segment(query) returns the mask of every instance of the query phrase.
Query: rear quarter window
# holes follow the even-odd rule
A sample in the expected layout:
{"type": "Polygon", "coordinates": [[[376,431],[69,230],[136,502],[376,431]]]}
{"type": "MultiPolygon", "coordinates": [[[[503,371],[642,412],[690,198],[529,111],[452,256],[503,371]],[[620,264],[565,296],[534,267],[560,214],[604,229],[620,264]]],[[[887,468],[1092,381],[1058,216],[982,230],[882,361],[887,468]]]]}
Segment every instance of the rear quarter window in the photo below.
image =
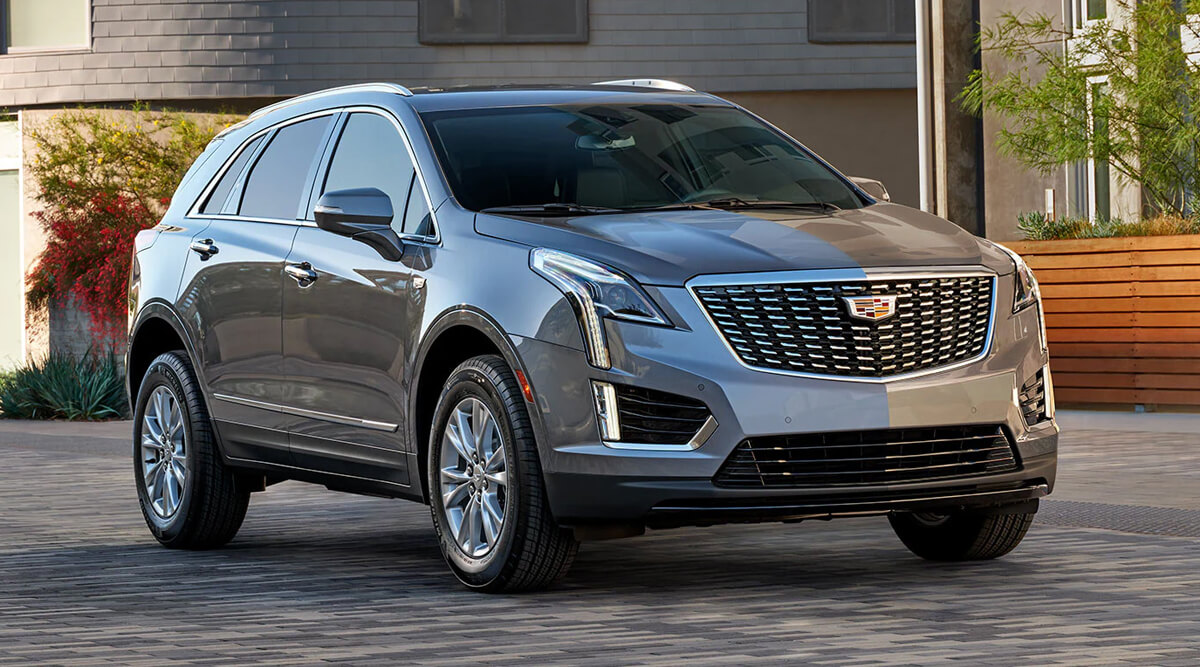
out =
{"type": "Polygon", "coordinates": [[[237,156],[223,174],[203,205],[200,212],[206,215],[214,215],[220,213],[237,179],[241,175],[246,163],[253,155],[258,146],[263,141],[263,136],[259,136],[250,141],[237,156]]]}

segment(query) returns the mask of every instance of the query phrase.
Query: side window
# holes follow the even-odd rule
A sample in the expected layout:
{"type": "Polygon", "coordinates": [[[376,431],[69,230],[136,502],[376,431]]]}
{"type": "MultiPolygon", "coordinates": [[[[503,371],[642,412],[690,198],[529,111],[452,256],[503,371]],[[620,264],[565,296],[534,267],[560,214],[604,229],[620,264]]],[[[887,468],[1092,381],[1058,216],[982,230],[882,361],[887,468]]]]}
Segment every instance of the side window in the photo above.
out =
{"type": "Polygon", "coordinates": [[[264,137],[260,136],[250,142],[235,159],[223,175],[200,210],[201,213],[206,215],[219,214],[240,174],[264,137]]]}
{"type": "Polygon", "coordinates": [[[400,232],[406,205],[414,178],[414,169],[402,137],[391,121],[374,113],[354,113],[349,118],[341,134],[327,174],[322,193],[347,189],[375,187],[389,196],[394,211],[393,228],[400,232]]]}
{"type": "Polygon", "coordinates": [[[292,220],[296,219],[301,197],[305,191],[311,167],[332,116],[322,116],[285,126],[279,130],[253,167],[247,179],[238,213],[243,216],[275,219],[292,220]]]}
{"type": "Polygon", "coordinates": [[[433,234],[432,218],[422,188],[416,182],[414,173],[413,186],[410,190],[403,226],[402,233],[421,236],[429,236],[433,234]]]}

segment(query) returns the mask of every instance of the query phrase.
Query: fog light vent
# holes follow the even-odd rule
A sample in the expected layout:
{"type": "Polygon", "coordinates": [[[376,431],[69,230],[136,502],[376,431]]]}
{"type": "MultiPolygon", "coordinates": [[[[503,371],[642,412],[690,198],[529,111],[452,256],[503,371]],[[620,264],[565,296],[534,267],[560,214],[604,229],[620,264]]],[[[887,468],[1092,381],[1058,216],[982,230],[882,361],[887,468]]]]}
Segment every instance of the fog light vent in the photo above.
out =
{"type": "Polygon", "coordinates": [[[592,385],[602,437],[609,446],[624,443],[628,444],[693,448],[700,445],[715,428],[716,424],[705,404],[692,398],[662,391],[596,381],[592,385]]]}
{"type": "Polygon", "coordinates": [[[1047,406],[1047,386],[1044,369],[1040,369],[1023,384],[1019,392],[1019,400],[1024,420],[1027,426],[1033,426],[1050,418],[1047,406]]]}

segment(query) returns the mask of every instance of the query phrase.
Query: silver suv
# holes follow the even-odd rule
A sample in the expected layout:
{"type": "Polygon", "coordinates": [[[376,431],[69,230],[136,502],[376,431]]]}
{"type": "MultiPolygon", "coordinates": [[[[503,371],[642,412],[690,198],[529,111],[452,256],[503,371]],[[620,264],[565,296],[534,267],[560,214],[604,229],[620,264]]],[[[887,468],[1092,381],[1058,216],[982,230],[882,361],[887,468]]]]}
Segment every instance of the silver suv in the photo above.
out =
{"type": "Polygon", "coordinates": [[[786,134],[734,104],[666,81],[623,81],[588,86],[510,87],[415,91],[391,84],[356,85],[295,98],[261,110],[215,139],[185,176],[161,225],[138,235],[130,287],[129,391],[136,411],[133,454],[142,513],[157,540],[171,548],[214,548],[235,537],[252,494],[284,480],[312,481],[329,489],[427,502],[449,568],[468,587],[490,591],[542,588],[566,573],[581,540],[638,535],[649,528],[886,514],[905,546],[926,559],[957,560],[996,558],[1017,546],[1056,476],[1057,432],[1037,283],[1021,258],[942,219],[888,202],[880,184],[846,178],[786,134]]]}

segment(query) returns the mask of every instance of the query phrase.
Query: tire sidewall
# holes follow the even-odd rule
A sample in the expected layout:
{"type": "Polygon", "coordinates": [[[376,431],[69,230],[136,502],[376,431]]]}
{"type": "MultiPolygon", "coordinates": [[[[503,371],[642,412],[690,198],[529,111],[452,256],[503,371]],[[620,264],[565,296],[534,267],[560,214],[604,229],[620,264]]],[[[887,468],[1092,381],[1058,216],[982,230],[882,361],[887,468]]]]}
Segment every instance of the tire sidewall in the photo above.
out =
{"type": "Polygon", "coordinates": [[[428,447],[427,474],[431,509],[440,547],[447,562],[461,581],[469,587],[480,588],[487,586],[501,576],[517,541],[517,527],[520,521],[523,479],[516,455],[516,435],[513,428],[513,419],[506,406],[495,380],[477,367],[470,366],[456,370],[448,380],[437,405],[428,447]],[[499,425],[508,476],[505,515],[498,543],[481,558],[468,557],[454,541],[445,521],[440,479],[442,435],[452,411],[463,400],[472,397],[483,401],[499,425]]]}
{"type": "Polygon", "coordinates": [[[192,427],[192,416],[188,407],[188,395],[178,371],[162,357],[153,361],[141,384],[135,406],[134,421],[133,459],[137,492],[141,509],[149,528],[159,541],[168,543],[179,537],[187,523],[186,518],[192,505],[198,459],[194,444],[196,440],[192,427]],[[141,442],[148,399],[153,391],[159,386],[167,386],[173,393],[183,416],[184,439],[184,450],[187,456],[188,473],[185,479],[180,505],[174,515],[167,519],[160,518],[151,506],[142,469],[141,454],[141,442]]]}

